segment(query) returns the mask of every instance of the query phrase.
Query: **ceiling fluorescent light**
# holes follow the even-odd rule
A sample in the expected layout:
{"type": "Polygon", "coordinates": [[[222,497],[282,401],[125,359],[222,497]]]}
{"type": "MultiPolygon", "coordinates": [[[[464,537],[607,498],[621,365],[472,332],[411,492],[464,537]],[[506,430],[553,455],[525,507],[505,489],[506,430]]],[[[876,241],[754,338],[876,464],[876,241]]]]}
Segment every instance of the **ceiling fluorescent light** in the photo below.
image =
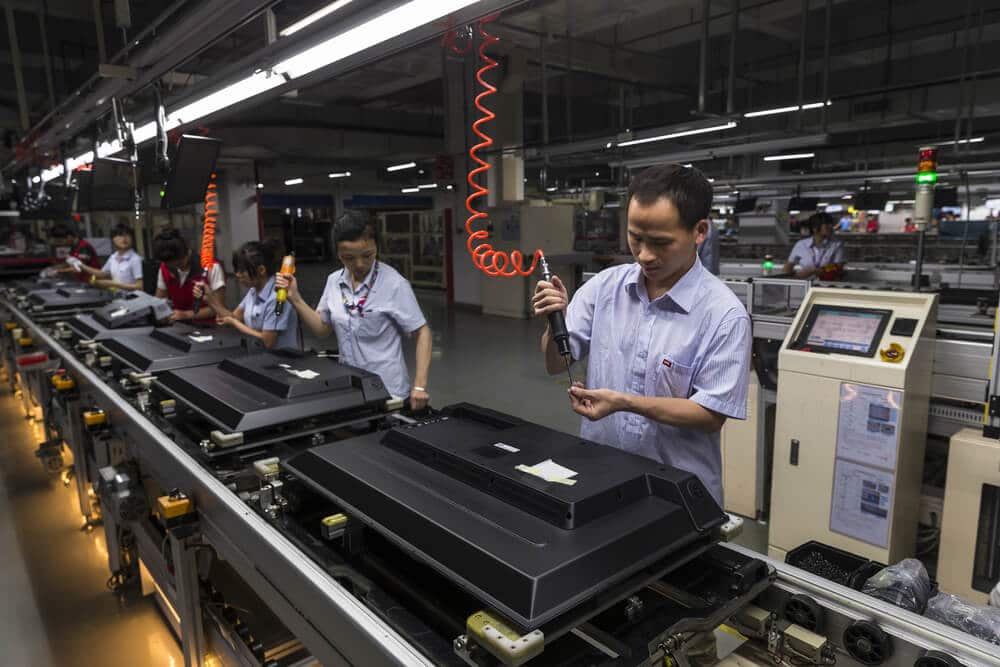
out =
{"type": "Polygon", "coordinates": [[[787,113],[798,111],[800,107],[796,105],[783,107],[764,110],[749,112],[743,114],[744,118],[749,118],[772,115],[787,113]]]}
{"type": "Polygon", "coordinates": [[[832,105],[831,101],[824,102],[817,102],[800,105],[795,105],[749,112],[743,114],[743,118],[749,118],[789,113],[802,110],[808,110],[820,108],[832,105]]]}
{"type": "Polygon", "coordinates": [[[798,159],[806,159],[815,157],[815,153],[811,152],[807,153],[802,153],[778,155],[765,156],[763,161],[774,161],[798,159]]]}
{"type": "Polygon", "coordinates": [[[402,188],[401,191],[403,193],[416,193],[420,191],[419,187],[411,187],[409,188],[402,188]]]}
{"type": "Polygon", "coordinates": [[[336,0],[331,3],[283,29],[279,33],[280,36],[287,36],[293,34],[319,20],[348,5],[353,0],[336,0]]]}
{"type": "Polygon", "coordinates": [[[731,121],[724,124],[702,128],[680,131],[646,138],[636,139],[618,143],[618,147],[625,147],[653,142],[694,135],[724,130],[733,128],[737,126],[736,122],[731,121]]]}
{"type": "Polygon", "coordinates": [[[284,181],[284,185],[289,186],[298,185],[304,182],[304,178],[291,178],[293,179],[288,179],[284,181]]]}
{"type": "Polygon", "coordinates": [[[274,69],[295,79],[389,40],[418,27],[438,20],[456,11],[473,4],[479,0],[411,0],[398,7],[345,31],[277,64],[274,69]]]}
{"type": "Polygon", "coordinates": [[[166,127],[168,131],[184,124],[190,123],[205,117],[281,85],[285,82],[284,78],[270,72],[258,71],[244,79],[190,103],[166,115],[166,127]]]}
{"type": "Polygon", "coordinates": [[[150,139],[153,139],[156,135],[156,122],[149,122],[133,130],[133,139],[136,144],[140,144],[150,139]]]}
{"type": "Polygon", "coordinates": [[[955,140],[943,142],[938,142],[935,144],[939,146],[948,145],[963,144],[976,143],[980,143],[985,140],[985,136],[981,136],[968,139],[962,139],[955,141],[955,140]]]}
{"type": "Polygon", "coordinates": [[[340,172],[328,173],[328,177],[332,179],[351,177],[351,171],[347,171],[345,172],[340,172]]]}
{"type": "Polygon", "coordinates": [[[439,186],[435,183],[432,183],[428,184],[422,184],[417,186],[419,190],[434,189],[435,189],[439,186]]]}
{"type": "Polygon", "coordinates": [[[386,169],[388,172],[392,172],[404,170],[414,168],[417,166],[415,162],[409,162],[407,163],[399,164],[391,166],[386,169]]]}

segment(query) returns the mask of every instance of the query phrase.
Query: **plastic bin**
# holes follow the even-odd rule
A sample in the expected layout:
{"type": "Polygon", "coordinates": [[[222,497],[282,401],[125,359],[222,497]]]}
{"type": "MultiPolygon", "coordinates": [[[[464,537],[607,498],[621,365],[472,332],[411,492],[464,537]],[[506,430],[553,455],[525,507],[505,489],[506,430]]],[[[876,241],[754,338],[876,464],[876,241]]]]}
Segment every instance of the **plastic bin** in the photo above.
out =
{"type": "Polygon", "coordinates": [[[837,548],[814,541],[810,541],[788,552],[784,562],[844,586],[851,586],[855,576],[861,569],[869,564],[868,560],[837,548]]]}

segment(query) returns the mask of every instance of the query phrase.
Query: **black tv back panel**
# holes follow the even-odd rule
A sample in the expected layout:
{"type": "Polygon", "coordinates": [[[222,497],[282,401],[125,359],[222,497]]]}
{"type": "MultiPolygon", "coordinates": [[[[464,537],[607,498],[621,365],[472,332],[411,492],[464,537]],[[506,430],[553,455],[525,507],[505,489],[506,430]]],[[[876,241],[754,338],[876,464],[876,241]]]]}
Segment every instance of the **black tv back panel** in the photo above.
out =
{"type": "Polygon", "coordinates": [[[173,312],[168,302],[164,299],[151,296],[142,292],[125,292],[107,305],[95,311],[92,317],[103,327],[109,329],[121,329],[138,326],[164,324],[173,312]]]}
{"type": "Polygon", "coordinates": [[[181,135],[177,149],[171,161],[171,168],[164,187],[164,195],[161,202],[162,208],[167,209],[199,203],[203,201],[210,181],[222,143],[219,139],[194,135],[181,135]]]}
{"type": "Polygon", "coordinates": [[[114,297],[109,291],[82,286],[74,287],[69,286],[52,289],[31,291],[28,295],[28,301],[36,311],[49,311],[75,309],[86,309],[97,308],[108,303],[114,297]]]}
{"type": "Polygon", "coordinates": [[[442,418],[311,449],[288,460],[285,466],[293,474],[379,533],[526,629],[534,629],[594,597],[649,571],[667,571],[714,542],[725,515],[696,475],[644,458],[473,405],[461,404],[444,409],[442,418]],[[566,476],[560,479],[538,477],[540,463],[566,476]]]}
{"type": "Polygon", "coordinates": [[[228,432],[254,430],[369,406],[383,406],[390,396],[380,378],[373,373],[328,359],[293,351],[279,350],[253,354],[237,358],[228,358],[216,365],[180,369],[163,373],[157,379],[158,386],[228,432]]]}
{"type": "Polygon", "coordinates": [[[231,328],[195,327],[189,324],[177,323],[171,326],[158,328],[147,334],[131,334],[123,331],[121,335],[104,340],[100,343],[114,359],[138,371],[156,373],[172,369],[218,363],[229,357],[241,355],[253,350],[261,349],[260,344],[231,328]]]}

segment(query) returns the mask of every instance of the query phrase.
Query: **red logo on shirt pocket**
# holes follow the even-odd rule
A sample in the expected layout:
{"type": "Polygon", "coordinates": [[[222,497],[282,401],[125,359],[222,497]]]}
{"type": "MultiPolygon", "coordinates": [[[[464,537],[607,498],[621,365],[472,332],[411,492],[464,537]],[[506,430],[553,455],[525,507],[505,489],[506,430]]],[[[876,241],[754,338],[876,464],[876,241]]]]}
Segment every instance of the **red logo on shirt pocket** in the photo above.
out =
{"type": "Polygon", "coordinates": [[[663,365],[668,368],[672,368],[673,364],[669,359],[664,358],[662,362],[663,365]]]}

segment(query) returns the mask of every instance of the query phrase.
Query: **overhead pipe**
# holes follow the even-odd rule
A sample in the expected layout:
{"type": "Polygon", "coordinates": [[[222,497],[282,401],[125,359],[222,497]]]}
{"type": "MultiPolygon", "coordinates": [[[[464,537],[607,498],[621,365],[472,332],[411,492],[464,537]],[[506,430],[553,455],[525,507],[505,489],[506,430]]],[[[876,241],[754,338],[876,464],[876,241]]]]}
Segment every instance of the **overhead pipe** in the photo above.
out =
{"type": "Polygon", "coordinates": [[[11,63],[14,75],[21,129],[27,131],[30,124],[29,113],[24,82],[22,64],[14,13],[11,5],[7,4],[5,8],[5,15],[8,31],[11,55],[11,63]]]}
{"type": "MultiPolygon", "coordinates": [[[[825,7],[825,22],[824,57],[822,87],[822,96],[821,101],[824,103],[829,100],[830,57],[832,18],[832,8],[833,0],[826,0],[825,7]]],[[[822,108],[822,128],[825,133],[827,128],[828,118],[828,107],[824,104],[822,108]]]]}
{"type": "Polygon", "coordinates": [[[92,0],[92,7],[96,32],[96,38],[98,53],[98,59],[99,63],[106,63],[106,57],[107,59],[102,11],[101,4],[101,0],[92,0]]]}
{"type": "Polygon", "coordinates": [[[965,99],[965,80],[967,71],[969,67],[969,55],[971,42],[970,37],[971,17],[973,0],[967,0],[967,8],[964,27],[965,42],[964,46],[962,71],[959,80],[959,98],[957,106],[954,131],[954,153],[957,159],[959,150],[959,142],[961,134],[962,111],[965,99]]]}
{"type": "Polygon", "coordinates": [[[40,43],[42,50],[43,63],[48,96],[49,108],[50,111],[54,109],[56,105],[55,91],[51,60],[47,36],[47,29],[45,17],[46,13],[46,3],[43,1],[37,9],[36,13],[38,21],[40,34],[40,43]]]}
{"type": "Polygon", "coordinates": [[[736,77],[736,65],[737,41],[740,7],[740,0],[733,0],[733,8],[731,14],[731,23],[729,64],[727,92],[726,114],[734,114],[734,104],[736,77]]]}
{"type": "MultiPolygon", "coordinates": [[[[800,44],[798,70],[797,97],[797,103],[800,109],[804,103],[804,94],[807,48],[807,42],[806,38],[807,30],[807,23],[809,7],[809,0],[802,0],[800,27],[800,44]]],[[[796,114],[796,127],[801,129],[802,125],[802,114],[796,114]]]]}
{"type": "MultiPolygon", "coordinates": [[[[966,140],[965,147],[967,156],[971,152],[972,148],[971,140],[973,131],[975,112],[975,107],[977,92],[977,79],[974,75],[970,77],[970,85],[971,89],[966,121],[966,140]]],[[[978,63],[984,28],[983,16],[984,10],[980,6],[976,45],[973,53],[972,60],[973,64],[978,63]]]]}
{"type": "Polygon", "coordinates": [[[708,79],[708,54],[710,22],[711,0],[703,0],[702,9],[702,30],[700,48],[699,71],[699,85],[698,92],[697,109],[699,113],[705,113],[708,79]]]}

